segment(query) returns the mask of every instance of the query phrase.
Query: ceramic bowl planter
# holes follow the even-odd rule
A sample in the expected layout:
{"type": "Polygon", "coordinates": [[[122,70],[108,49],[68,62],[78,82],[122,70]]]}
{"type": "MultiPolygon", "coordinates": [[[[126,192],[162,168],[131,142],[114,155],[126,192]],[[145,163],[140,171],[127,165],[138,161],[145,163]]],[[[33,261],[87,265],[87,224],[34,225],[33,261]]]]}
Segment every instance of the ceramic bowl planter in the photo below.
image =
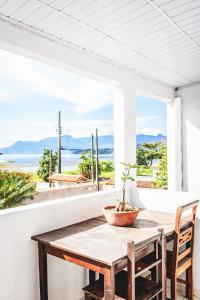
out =
{"type": "Polygon", "coordinates": [[[122,188],[122,197],[121,201],[118,200],[119,204],[115,206],[113,205],[106,206],[103,208],[103,212],[106,219],[109,224],[117,226],[127,226],[132,225],[135,221],[138,215],[139,211],[139,209],[131,206],[129,203],[127,203],[125,199],[126,195],[126,185],[127,181],[133,181],[135,180],[133,176],[132,177],[130,173],[131,169],[138,167],[134,164],[126,163],[122,163],[124,167],[121,178],[123,183],[122,188]]]}
{"type": "Polygon", "coordinates": [[[137,208],[133,208],[133,210],[128,211],[124,211],[118,212],[120,211],[115,211],[116,207],[117,206],[106,206],[103,208],[103,212],[106,219],[109,224],[116,226],[129,226],[133,224],[134,224],[139,212],[139,209],[137,208]]]}

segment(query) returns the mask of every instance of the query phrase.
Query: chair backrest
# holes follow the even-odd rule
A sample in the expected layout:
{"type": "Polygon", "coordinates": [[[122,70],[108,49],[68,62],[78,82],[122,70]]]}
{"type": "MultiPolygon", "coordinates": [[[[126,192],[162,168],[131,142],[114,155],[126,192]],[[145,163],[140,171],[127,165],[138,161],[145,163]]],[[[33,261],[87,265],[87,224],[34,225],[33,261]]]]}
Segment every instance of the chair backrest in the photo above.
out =
{"type": "Polygon", "coordinates": [[[188,257],[192,258],[193,251],[194,235],[194,231],[196,219],[196,215],[197,207],[199,203],[199,200],[197,200],[182,206],[179,206],[176,213],[176,217],[175,232],[173,250],[172,263],[174,267],[174,272],[177,268],[179,263],[188,257]]]}
{"type": "Polygon", "coordinates": [[[166,268],[165,264],[166,256],[166,245],[164,231],[163,229],[158,229],[158,233],[154,236],[145,242],[143,242],[135,248],[135,246],[134,241],[129,241],[127,245],[128,268],[128,274],[129,272],[128,281],[128,298],[133,300],[137,299],[135,297],[136,293],[135,284],[135,279],[153,268],[156,268],[156,281],[157,283],[161,281],[162,289],[162,299],[165,299],[166,288],[165,283],[165,278],[166,268]],[[153,245],[153,248],[155,253],[154,257],[150,263],[143,268],[138,271],[135,272],[136,268],[135,258],[136,254],[139,250],[145,257],[145,248],[150,247],[148,246],[153,245]],[[160,278],[158,275],[158,266],[161,265],[162,275],[160,278]]]}

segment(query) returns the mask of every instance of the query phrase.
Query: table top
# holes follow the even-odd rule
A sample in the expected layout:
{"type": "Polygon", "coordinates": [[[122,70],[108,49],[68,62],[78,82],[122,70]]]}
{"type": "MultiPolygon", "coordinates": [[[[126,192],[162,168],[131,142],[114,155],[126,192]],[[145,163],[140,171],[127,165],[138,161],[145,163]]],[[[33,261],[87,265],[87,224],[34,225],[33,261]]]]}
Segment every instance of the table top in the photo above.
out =
{"type": "Polygon", "coordinates": [[[95,218],[69,226],[58,229],[32,237],[32,239],[41,243],[49,245],[52,247],[56,248],[80,255],[111,266],[127,255],[127,242],[131,240],[135,242],[135,247],[145,241],[152,238],[158,234],[158,229],[163,228],[166,235],[170,235],[173,234],[175,226],[175,214],[148,210],[141,210],[134,225],[126,227],[119,227],[110,225],[106,222],[104,217],[102,216],[95,218]]]}

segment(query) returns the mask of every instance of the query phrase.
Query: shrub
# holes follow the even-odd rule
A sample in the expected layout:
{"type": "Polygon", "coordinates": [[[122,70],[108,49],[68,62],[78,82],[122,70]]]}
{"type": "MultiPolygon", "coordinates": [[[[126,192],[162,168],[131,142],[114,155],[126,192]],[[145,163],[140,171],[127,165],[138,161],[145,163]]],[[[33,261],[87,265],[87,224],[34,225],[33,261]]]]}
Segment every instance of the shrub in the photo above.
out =
{"type": "Polygon", "coordinates": [[[28,199],[33,199],[36,193],[36,185],[32,180],[32,175],[27,173],[14,171],[10,172],[5,170],[4,171],[0,171],[0,209],[8,208],[10,207],[14,207],[20,204],[23,200],[28,199]]]}
{"type": "Polygon", "coordinates": [[[168,185],[168,181],[167,166],[167,148],[165,148],[167,147],[163,148],[163,155],[160,161],[159,165],[159,169],[156,180],[156,186],[159,187],[166,189],[167,189],[168,185]]]}
{"type": "Polygon", "coordinates": [[[106,160],[108,161],[100,161],[100,168],[102,172],[113,172],[114,170],[114,165],[112,161],[106,160]]]}
{"type": "MultiPolygon", "coordinates": [[[[92,151],[85,150],[87,151],[83,151],[80,156],[81,161],[79,165],[78,166],[78,172],[82,175],[89,179],[91,179],[92,158],[91,152],[92,151]]],[[[114,166],[113,162],[108,160],[109,161],[99,161],[99,174],[100,176],[102,172],[113,172],[114,170],[114,166]]],[[[94,158],[94,175],[96,171],[96,161],[94,158]]]]}

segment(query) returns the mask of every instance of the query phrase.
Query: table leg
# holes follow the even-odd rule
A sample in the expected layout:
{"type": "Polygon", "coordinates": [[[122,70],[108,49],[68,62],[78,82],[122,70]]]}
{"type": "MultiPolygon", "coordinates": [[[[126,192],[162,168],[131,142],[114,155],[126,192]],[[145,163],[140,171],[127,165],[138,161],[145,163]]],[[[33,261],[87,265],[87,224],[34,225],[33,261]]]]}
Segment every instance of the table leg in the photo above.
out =
{"type": "Polygon", "coordinates": [[[112,266],[110,269],[106,269],[104,275],[104,300],[114,300],[115,298],[115,276],[114,269],[112,266]]]}
{"type": "Polygon", "coordinates": [[[128,256],[128,262],[127,266],[128,268],[128,300],[135,300],[135,253],[134,242],[130,241],[131,242],[128,242],[127,252],[128,256]]]}
{"type": "Polygon", "coordinates": [[[89,284],[93,284],[95,282],[96,276],[96,275],[95,271],[89,270],[89,284]]]}
{"type": "Polygon", "coordinates": [[[167,298],[167,280],[166,271],[167,273],[166,266],[167,250],[167,242],[166,237],[163,232],[162,235],[163,233],[162,246],[162,251],[161,249],[162,253],[162,300],[166,300],[167,298]]]}
{"type": "Polygon", "coordinates": [[[38,246],[39,264],[39,272],[40,290],[40,300],[48,300],[48,286],[47,269],[47,253],[45,252],[45,248],[43,244],[39,243],[38,242],[38,246]]]}

